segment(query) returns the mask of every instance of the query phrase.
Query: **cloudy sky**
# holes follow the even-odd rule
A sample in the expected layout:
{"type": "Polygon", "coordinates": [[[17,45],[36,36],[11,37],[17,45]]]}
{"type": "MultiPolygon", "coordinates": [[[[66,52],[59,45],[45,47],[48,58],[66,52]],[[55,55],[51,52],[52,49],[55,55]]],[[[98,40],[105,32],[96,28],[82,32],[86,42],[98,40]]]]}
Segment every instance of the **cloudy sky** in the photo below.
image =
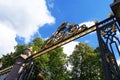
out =
{"type": "MultiPolygon", "coordinates": [[[[82,24],[84,23],[88,26],[89,26],[93,25],[93,21],[96,20],[101,21],[109,17],[108,14],[111,12],[110,5],[113,1],[111,0],[6,0],[0,0],[0,57],[4,54],[11,53],[9,52],[14,51],[14,46],[18,44],[25,44],[30,43],[33,39],[37,37],[41,37],[44,39],[49,38],[52,33],[57,29],[62,22],[66,21],[70,23],[82,24]]],[[[76,40],[63,46],[64,48],[64,52],[69,55],[70,55],[75,45],[79,42],[83,42],[88,44],[94,48],[95,48],[98,46],[96,34],[95,32],[90,34],[76,40]]]]}

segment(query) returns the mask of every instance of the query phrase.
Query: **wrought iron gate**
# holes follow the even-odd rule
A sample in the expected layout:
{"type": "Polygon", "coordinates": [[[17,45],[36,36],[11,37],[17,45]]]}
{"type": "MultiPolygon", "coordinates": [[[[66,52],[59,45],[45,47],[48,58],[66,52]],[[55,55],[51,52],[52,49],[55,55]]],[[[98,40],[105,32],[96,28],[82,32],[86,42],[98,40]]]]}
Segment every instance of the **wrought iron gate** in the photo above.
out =
{"type": "Polygon", "coordinates": [[[104,22],[100,24],[102,25],[96,25],[97,29],[97,34],[100,48],[102,63],[103,63],[103,67],[106,78],[106,80],[120,80],[120,71],[116,60],[119,58],[120,58],[120,46],[119,48],[120,44],[120,39],[119,41],[120,35],[119,36],[120,32],[120,27],[115,17],[113,16],[114,17],[110,17],[112,18],[107,20],[104,22]]]}

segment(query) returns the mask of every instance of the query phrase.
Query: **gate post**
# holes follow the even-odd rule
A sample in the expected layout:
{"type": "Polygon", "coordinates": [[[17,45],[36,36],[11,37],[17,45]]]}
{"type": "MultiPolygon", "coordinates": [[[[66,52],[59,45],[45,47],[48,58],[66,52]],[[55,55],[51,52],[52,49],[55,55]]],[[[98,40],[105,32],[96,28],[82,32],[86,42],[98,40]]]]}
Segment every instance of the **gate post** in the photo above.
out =
{"type": "Polygon", "coordinates": [[[103,68],[106,80],[112,80],[112,74],[111,76],[109,68],[105,55],[104,51],[105,53],[105,45],[102,40],[101,37],[100,31],[98,27],[99,26],[96,26],[97,30],[97,35],[100,49],[100,56],[102,60],[103,68]]]}
{"type": "Polygon", "coordinates": [[[106,79],[107,80],[120,80],[120,72],[116,59],[115,55],[118,53],[120,56],[120,52],[118,47],[120,44],[119,37],[118,39],[117,32],[119,32],[120,32],[119,30],[117,31],[117,28],[119,28],[119,26],[117,22],[117,20],[115,20],[114,16],[112,20],[113,21],[109,20],[107,21],[98,25],[96,23],[97,35],[99,44],[100,50],[101,59],[103,64],[103,68],[106,79]],[[117,51],[117,52],[114,50],[116,47],[117,51]]]}
{"type": "Polygon", "coordinates": [[[114,1],[110,6],[115,16],[118,21],[118,22],[120,26],[120,0],[114,0],[114,1]]]}

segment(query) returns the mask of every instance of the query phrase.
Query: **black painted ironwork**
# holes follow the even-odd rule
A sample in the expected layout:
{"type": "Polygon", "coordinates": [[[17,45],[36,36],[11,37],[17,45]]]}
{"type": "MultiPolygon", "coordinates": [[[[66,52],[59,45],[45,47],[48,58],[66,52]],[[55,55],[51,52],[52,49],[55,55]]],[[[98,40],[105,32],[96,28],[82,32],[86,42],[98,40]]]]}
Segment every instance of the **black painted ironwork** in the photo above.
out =
{"type": "Polygon", "coordinates": [[[110,6],[117,20],[120,26],[120,0],[114,0],[114,1],[110,6]]]}
{"type": "Polygon", "coordinates": [[[119,36],[120,32],[120,27],[116,19],[113,17],[112,19],[108,20],[100,25],[95,26],[97,27],[97,34],[100,48],[101,54],[101,60],[102,58],[104,73],[105,71],[106,80],[120,80],[120,71],[116,60],[119,58],[120,58],[120,52],[119,48],[120,44],[120,39],[119,41],[120,35],[119,36]]]}
{"type": "MultiPolygon", "coordinates": [[[[33,62],[30,62],[29,64],[25,66],[23,70],[18,79],[19,80],[31,80],[31,78],[27,76],[31,75],[31,72],[32,70],[34,73],[33,69],[34,67],[33,62]]],[[[31,77],[32,77],[33,76],[31,76],[31,77]]]]}
{"type": "Polygon", "coordinates": [[[1,74],[0,76],[0,80],[5,80],[5,79],[8,74],[8,73],[4,74],[1,74]]]}
{"type": "Polygon", "coordinates": [[[17,80],[45,80],[43,79],[44,77],[40,72],[39,68],[36,66],[37,64],[33,62],[29,62],[29,63],[25,68],[24,66],[23,72],[22,72],[17,80]]]}

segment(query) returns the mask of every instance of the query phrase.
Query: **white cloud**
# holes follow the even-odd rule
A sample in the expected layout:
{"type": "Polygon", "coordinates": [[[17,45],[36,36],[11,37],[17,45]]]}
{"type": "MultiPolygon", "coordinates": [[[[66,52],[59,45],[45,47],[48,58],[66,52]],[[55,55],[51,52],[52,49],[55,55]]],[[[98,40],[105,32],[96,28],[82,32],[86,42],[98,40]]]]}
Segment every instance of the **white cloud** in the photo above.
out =
{"type": "MultiPolygon", "coordinates": [[[[63,48],[64,54],[65,52],[68,56],[71,55],[74,50],[75,46],[80,42],[74,41],[73,41],[69,43],[64,45],[63,48]]],[[[78,24],[81,25],[86,24],[87,27],[92,27],[90,26],[94,25],[94,21],[89,21],[85,22],[78,24]]],[[[85,40],[85,43],[89,43],[89,40],[85,40]]]]}
{"type": "Polygon", "coordinates": [[[118,31],[117,30],[117,35],[120,35],[120,32],[118,31]]]}
{"type": "Polygon", "coordinates": [[[81,23],[78,25],[82,25],[85,24],[88,28],[94,25],[95,24],[94,21],[88,21],[86,22],[81,23]]]}
{"type": "Polygon", "coordinates": [[[39,26],[41,26],[47,23],[52,23],[54,22],[54,18],[52,17],[50,13],[47,9],[46,5],[45,0],[10,0],[6,1],[0,0],[0,21],[3,21],[12,25],[11,28],[15,30],[17,35],[24,37],[25,37],[26,41],[29,41],[31,35],[32,35],[38,30],[39,26]]]}
{"type": "Polygon", "coordinates": [[[49,39],[49,37],[48,37],[44,38],[42,39],[45,40],[49,39]]]}
{"type": "MultiPolygon", "coordinates": [[[[84,22],[79,24],[80,26],[84,24],[89,28],[90,27],[94,25],[95,24],[94,21],[86,21],[88,22],[84,22]]],[[[89,34],[94,34],[96,32],[93,32],[89,34]]]]}
{"type": "Polygon", "coordinates": [[[67,56],[71,55],[74,50],[75,46],[80,42],[74,41],[71,42],[66,44],[62,46],[63,48],[64,53],[68,55],[67,56]]]}
{"type": "Polygon", "coordinates": [[[120,65],[120,59],[118,59],[117,62],[118,65],[120,65]]]}
{"type": "Polygon", "coordinates": [[[21,36],[19,37],[24,37],[26,43],[29,42],[30,39],[39,28],[40,27],[47,23],[50,24],[55,22],[55,18],[51,15],[47,8],[45,0],[6,0],[8,1],[4,0],[0,0],[0,25],[1,31],[3,32],[0,32],[1,36],[0,34],[0,47],[1,45],[0,53],[4,53],[3,50],[6,50],[6,53],[8,49],[5,49],[9,47],[10,48],[9,51],[11,51],[11,46],[9,45],[3,45],[2,40],[8,44],[10,43],[12,45],[13,43],[13,47],[16,43],[15,40],[16,35],[21,36]],[[4,31],[2,31],[3,30],[4,28],[4,31]],[[2,29],[1,27],[2,25],[2,29]]]}
{"type": "Polygon", "coordinates": [[[8,29],[8,25],[0,23],[0,57],[2,57],[2,55],[7,53],[11,51],[14,51],[14,46],[17,44],[15,40],[16,34],[17,33],[13,30],[9,28],[8,29]]]}
{"type": "Polygon", "coordinates": [[[120,32],[118,31],[117,30],[117,36],[119,40],[120,38],[120,32]]]}
{"type": "Polygon", "coordinates": [[[118,47],[120,51],[120,44],[118,47]]]}

